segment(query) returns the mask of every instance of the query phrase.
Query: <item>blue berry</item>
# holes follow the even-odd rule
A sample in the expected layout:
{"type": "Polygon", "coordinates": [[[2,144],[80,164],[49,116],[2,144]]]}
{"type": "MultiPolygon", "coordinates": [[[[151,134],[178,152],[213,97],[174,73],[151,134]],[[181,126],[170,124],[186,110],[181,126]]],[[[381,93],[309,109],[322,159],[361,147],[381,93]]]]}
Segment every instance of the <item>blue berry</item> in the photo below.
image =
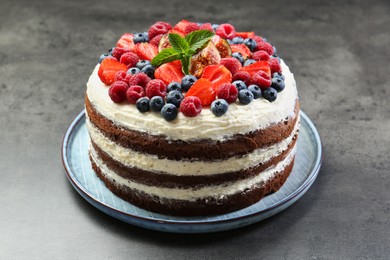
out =
{"type": "Polygon", "coordinates": [[[140,73],[140,69],[136,67],[133,67],[127,70],[127,74],[135,75],[136,74],[140,73]]]}
{"type": "Polygon", "coordinates": [[[154,79],[154,75],[155,71],[156,68],[152,65],[148,65],[144,66],[141,70],[141,72],[145,73],[146,75],[152,79],[154,79]]]}
{"type": "Polygon", "coordinates": [[[113,51],[115,48],[116,47],[112,47],[112,48],[108,50],[108,54],[112,56],[113,51]]]}
{"type": "Polygon", "coordinates": [[[249,90],[248,89],[244,89],[240,91],[239,90],[238,98],[240,103],[246,105],[250,103],[251,103],[251,102],[254,98],[254,97],[253,93],[249,90]]]}
{"type": "Polygon", "coordinates": [[[244,82],[240,80],[237,80],[231,83],[237,88],[238,92],[239,91],[246,89],[247,89],[247,87],[245,83],[246,82],[244,82]]]}
{"type": "Polygon", "coordinates": [[[182,90],[181,85],[180,83],[176,82],[172,82],[168,84],[167,88],[167,92],[170,92],[174,90],[180,91],[182,90]]]}
{"type": "Polygon", "coordinates": [[[143,98],[139,98],[136,102],[136,106],[138,110],[142,113],[149,111],[150,107],[149,106],[149,98],[145,97],[141,97],[143,98]]]}
{"type": "Polygon", "coordinates": [[[211,110],[213,114],[217,116],[221,116],[227,112],[228,108],[228,104],[226,100],[222,99],[216,99],[218,100],[214,100],[211,104],[211,110]]]}
{"type": "Polygon", "coordinates": [[[212,24],[212,28],[215,32],[216,31],[219,25],[220,24],[212,24]]]}
{"type": "Polygon", "coordinates": [[[244,44],[253,52],[257,48],[257,44],[256,41],[251,38],[248,38],[244,40],[244,44]]]}
{"type": "Polygon", "coordinates": [[[228,39],[227,40],[228,44],[231,45],[233,44],[232,40],[228,39]]]}
{"type": "Polygon", "coordinates": [[[166,104],[165,104],[161,110],[161,114],[165,120],[170,121],[174,120],[177,116],[178,112],[178,108],[173,104],[168,103],[166,104]]]}
{"type": "Polygon", "coordinates": [[[272,76],[272,78],[273,78],[277,77],[283,79],[281,80],[285,80],[285,77],[282,73],[278,72],[274,72],[272,76]]]}
{"type": "Polygon", "coordinates": [[[105,59],[109,57],[113,57],[109,54],[102,54],[99,58],[99,64],[105,59]]]}
{"type": "Polygon", "coordinates": [[[252,59],[248,59],[244,62],[243,66],[247,66],[252,64],[256,62],[257,61],[252,59]]]}
{"type": "Polygon", "coordinates": [[[279,92],[283,91],[285,87],[285,83],[283,79],[279,77],[275,77],[271,79],[272,82],[271,87],[275,89],[278,93],[279,92]]]}
{"type": "Polygon", "coordinates": [[[144,33],[135,33],[133,38],[134,44],[144,42],[148,42],[149,38],[148,40],[148,33],[146,32],[142,32],[144,33]]]}
{"type": "Polygon", "coordinates": [[[244,39],[243,38],[238,36],[239,37],[235,37],[231,40],[233,44],[240,44],[244,43],[244,39]]]}
{"type": "Polygon", "coordinates": [[[180,104],[184,98],[183,94],[180,91],[176,90],[172,90],[174,91],[170,91],[167,95],[167,99],[166,97],[167,103],[175,104],[174,105],[179,108],[180,106],[180,104]]]}
{"type": "Polygon", "coordinates": [[[144,67],[148,65],[151,65],[150,61],[146,60],[140,60],[136,65],[136,67],[140,69],[140,70],[144,67]]]}
{"type": "Polygon", "coordinates": [[[277,58],[279,63],[281,62],[281,60],[279,56],[275,54],[274,54],[269,57],[271,58],[277,58]]]}
{"type": "Polygon", "coordinates": [[[262,96],[262,93],[260,88],[256,85],[253,84],[249,86],[248,89],[249,90],[252,92],[254,99],[257,99],[262,96]]]}
{"type": "Polygon", "coordinates": [[[231,56],[237,59],[242,64],[244,63],[244,59],[241,53],[237,52],[233,52],[231,56]]]}
{"type": "Polygon", "coordinates": [[[273,45],[272,45],[275,55],[277,51],[277,50],[275,46],[273,45]]]}
{"type": "Polygon", "coordinates": [[[276,100],[277,96],[277,92],[274,88],[270,87],[267,88],[262,91],[262,93],[263,97],[270,102],[272,102],[276,100]]]}
{"type": "Polygon", "coordinates": [[[182,86],[183,91],[188,91],[191,87],[197,80],[197,78],[195,76],[191,75],[185,75],[182,79],[181,84],[181,88],[182,86]]]}
{"type": "Polygon", "coordinates": [[[158,112],[160,112],[162,108],[165,104],[165,103],[164,99],[160,96],[155,96],[151,98],[149,104],[151,110],[158,112]]]}

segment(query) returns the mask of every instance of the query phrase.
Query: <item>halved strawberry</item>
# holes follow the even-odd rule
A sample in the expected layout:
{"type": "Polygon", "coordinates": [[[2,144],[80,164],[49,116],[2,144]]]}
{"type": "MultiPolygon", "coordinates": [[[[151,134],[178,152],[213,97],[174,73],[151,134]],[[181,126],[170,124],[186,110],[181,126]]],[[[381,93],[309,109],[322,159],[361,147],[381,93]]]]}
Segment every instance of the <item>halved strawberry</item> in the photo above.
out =
{"type": "Polygon", "coordinates": [[[232,80],[232,75],[231,73],[225,66],[221,65],[210,65],[205,68],[201,77],[201,78],[206,79],[211,82],[213,89],[217,91],[218,87],[225,83],[230,83],[232,80]]]}
{"type": "Polygon", "coordinates": [[[212,82],[207,79],[203,78],[200,78],[195,82],[186,94],[185,97],[194,96],[198,97],[201,101],[202,106],[207,106],[209,105],[215,100],[216,96],[216,91],[213,87],[212,82]]]}
{"type": "Polygon", "coordinates": [[[173,61],[175,62],[166,63],[162,65],[155,70],[155,77],[156,79],[160,79],[167,85],[172,82],[174,81],[180,83],[182,78],[184,77],[184,73],[182,71],[181,65],[180,61],[173,61]]]}
{"type": "Polygon", "coordinates": [[[250,57],[251,53],[250,49],[244,44],[234,44],[230,45],[230,46],[232,53],[237,52],[241,53],[245,60],[246,59],[249,57],[250,57]]]}
{"type": "Polygon", "coordinates": [[[241,37],[245,39],[248,38],[252,38],[256,35],[255,34],[254,32],[236,32],[236,37],[241,37]]]}
{"type": "Polygon", "coordinates": [[[188,20],[183,20],[181,21],[175,25],[173,29],[176,30],[180,31],[186,35],[187,34],[193,31],[198,30],[200,29],[199,25],[193,22],[187,21],[188,20]]]}
{"type": "Polygon", "coordinates": [[[121,63],[116,60],[112,59],[104,59],[100,65],[98,72],[98,75],[100,79],[103,83],[107,85],[111,85],[115,80],[115,74],[119,71],[125,71],[127,70],[127,66],[125,64],[121,63]]]}
{"type": "Polygon", "coordinates": [[[265,72],[269,75],[271,76],[271,70],[269,65],[267,61],[259,61],[257,62],[247,66],[242,67],[240,71],[244,71],[248,72],[251,76],[252,77],[256,72],[260,71],[260,70],[265,72]]]}
{"type": "Polygon", "coordinates": [[[128,33],[124,33],[117,42],[116,45],[118,47],[124,48],[132,50],[134,47],[133,34],[128,33]]]}
{"type": "Polygon", "coordinates": [[[158,53],[158,48],[155,46],[151,44],[144,42],[140,43],[137,43],[134,47],[133,51],[138,55],[140,59],[147,60],[152,60],[158,53]]]}

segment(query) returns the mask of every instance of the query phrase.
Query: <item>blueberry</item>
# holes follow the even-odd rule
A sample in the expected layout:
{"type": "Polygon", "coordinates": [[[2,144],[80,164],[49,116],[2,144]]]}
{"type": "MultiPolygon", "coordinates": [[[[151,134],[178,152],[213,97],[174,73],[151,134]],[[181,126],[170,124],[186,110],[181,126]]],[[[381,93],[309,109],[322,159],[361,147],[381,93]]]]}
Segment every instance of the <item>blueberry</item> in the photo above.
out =
{"type": "Polygon", "coordinates": [[[283,79],[281,80],[285,80],[285,78],[283,74],[279,72],[274,72],[272,76],[272,78],[273,78],[277,77],[283,79]]]}
{"type": "Polygon", "coordinates": [[[231,56],[237,59],[242,64],[244,63],[244,59],[241,53],[237,52],[233,52],[231,56]]]}
{"type": "Polygon", "coordinates": [[[272,45],[274,52],[275,55],[277,51],[277,50],[275,46],[273,45],[272,45]]]}
{"type": "Polygon", "coordinates": [[[105,59],[109,57],[113,57],[109,54],[102,54],[99,58],[99,63],[100,63],[105,59]]]}
{"type": "Polygon", "coordinates": [[[239,37],[235,37],[232,39],[232,43],[235,44],[241,44],[245,41],[244,40],[243,38],[238,36],[239,37]]]}
{"type": "Polygon", "coordinates": [[[220,24],[212,24],[212,28],[215,32],[216,31],[219,25],[220,24]]]}
{"type": "Polygon", "coordinates": [[[154,79],[154,77],[155,67],[152,65],[148,65],[144,66],[141,70],[141,72],[145,73],[147,75],[151,78],[154,79]]]}
{"type": "Polygon", "coordinates": [[[178,112],[178,108],[173,104],[168,103],[166,104],[165,104],[161,110],[161,114],[165,120],[170,121],[174,120],[177,116],[178,112]]]}
{"type": "Polygon", "coordinates": [[[174,90],[169,92],[166,99],[168,104],[169,103],[174,104],[175,106],[179,108],[180,106],[180,104],[184,98],[183,94],[179,91],[178,90],[174,90]]]}
{"type": "Polygon", "coordinates": [[[144,32],[140,33],[135,33],[133,38],[134,44],[144,42],[148,42],[149,38],[148,40],[148,34],[147,32],[144,32]]]}
{"type": "Polygon", "coordinates": [[[139,98],[136,102],[136,106],[138,110],[142,113],[146,112],[150,109],[149,104],[149,98],[145,97],[141,97],[143,98],[139,98]]]}
{"type": "Polygon", "coordinates": [[[271,87],[273,88],[278,92],[279,92],[283,91],[285,87],[285,83],[283,79],[278,77],[275,77],[271,79],[272,82],[271,87]]]}
{"type": "Polygon", "coordinates": [[[108,54],[111,55],[112,55],[112,53],[115,48],[116,47],[112,47],[112,48],[108,50],[108,54]]]}
{"type": "Polygon", "coordinates": [[[160,112],[162,108],[165,104],[165,103],[164,99],[160,96],[155,96],[151,98],[149,102],[150,109],[157,112],[160,112]]]}
{"type": "Polygon", "coordinates": [[[247,87],[245,83],[246,82],[244,82],[240,80],[237,80],[231,83],[237,88],[238,92],[239,91],[246,89],[247,89],[247,87]]]}
{"type": "Polygon", "coordinates": [[[217,116],[221,116],[227,112],[228,108],[228,104],[226,100],[222,99],[216,99],[218,100],[214,100],[211,104],[211,110],[213,114],[217,116]]]}
{"type": "Polygon", "coordinates": [[[252,59],[248,59],[244,62],[243,66],[247,66],[252,64],[256,62],[257,61],[252,59]]]}
{"type": "Polygon", "coordinates": [[[233,41],[229,39],[227,39],[228,44],[231,45],[233,44],[233,41]]]}
{"type": "Polygon", "coordinates": [[[254,98],[254,97],[253,93],[249,90],[248,89],[244,89],[239,91],[238,98],[240,103],[245,105],[250,103],[254,98]]]}
{"type": "Polygon", "coordinates": [[[255,40],[251,38],[248,38],[244,40],[244,44],[253,52],[257,48],[257,44],[255,40]]]}
{"type": "Polygon", "coordinates": [[[151,65],[150,61],[146,60],[140,60],[136,65],[136,67],[140,69],[140,70],[144,67],[148,65],[151,65]]]}
{"type": "Polygon", "coordinates": [[[252,92],[254,99],[257,99],[262,96],[262,93],[260,88],[256,85],[253,84],[249,86],[248,89],[249,90],[252,92]]]}
{"type": "Polygon", "coordinates": [[[180,83],[176,82],[172,82],[168,84],[167,88],[167,92],[170,92],[174,90],[180,91],[182,90],[181,85],[180,83]]]}
{"type": "Polygon", "coordinates": [[[191,75],[185,75],[182,79],[181,84],[181,88],[182,86],[183,91],[188,91],[191,87],[197,80],[197,78],[195,76],[191,75]]]}
{"type": "Polygon", "coordinates": [[[277,96],[277,92],[274,88],[270,87],[267,88],[262,91],[262,93],[263,97],[269,101],[270,102],[272,102],[276,100],[277,96]]]}
{"type": "Polygon", "coordinates": [[[279,63],[281,62],[281,60],[279,56],[275,54],[274,54],[269,57],[271,58],[277,58],[279,63]]]}
{"type": "Polygon", "coordinates": [[[136,67],[133,67],[127,70],[127,74],[135,75],[136,74],[140,73],[140,69],[136,67]]]}

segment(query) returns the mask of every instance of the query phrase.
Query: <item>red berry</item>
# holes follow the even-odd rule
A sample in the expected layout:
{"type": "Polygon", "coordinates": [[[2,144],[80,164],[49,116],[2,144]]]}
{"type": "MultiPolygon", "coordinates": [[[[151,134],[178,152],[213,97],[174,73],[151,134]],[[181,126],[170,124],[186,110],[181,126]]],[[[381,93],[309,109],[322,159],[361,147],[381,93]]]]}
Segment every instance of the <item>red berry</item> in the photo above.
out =
{"type": "Polygon", "coordinates": [[[115,74],[114,79],[116,81],[122,81],[126,83],[127,85],[126,77],[128,74],[124,71],[119,71],[115,74]]]}
{"type": "Polygon", "coordinates": [[[200,28],[201,27],[197,24],[195,23],[189,23],[185,28],[185,29],[184,33],[187,34],[191,33],[193,31],[199,30],[200,28]]]}
{"type": "Polygon", "coordinates": [[[169,30],[173,28],[172,27],[169,23],[158,21],[160,22],[157,22],[151,26],[148,32],[148,35],[149,41],[155,38],[156,36],[161,35],[168,33],[169,30]]]}
{"type": "MultiPolygon", "coordinates": [[[[209,105],[215,100],[216,94],[215,88],[213,87],[213,83],[209,80],[205,78],[200,78],[193,84],[186,94],[186,97],[195,96],[200,100],[202,105],[207,106],[209,105]]],[[[231,73],[228,70],[229,74],[231,73]]]]}
{"type": "Polygon", "coordinates": [[[268,65],[269,64],[271,70],[271,74],[275,73],[276,72],[282,73],[282,69],[277,58],[273,58],[268,61],[268,65]]]}
{"type": "Polygon", "coordinates": [[[270,59],[270,55],[265,51],[263,50],[259,50],[261,51],[257,51],[252,54],[252,59],[256,60],[257,61],[268,61],[270,59]]]}
{"type": "Polygon", "coordinates": [[[244,44],[232,44],[230,45],[231,51],[232,53],[237,52],[241,53],[242,57],[243,55],[244,60],[251,56],[251,52],[249,48],[244,44]]]}
{"type": "Polygon", "coordinates": [[[259,71],[253,75],[251,80],[253,84],[257,85],[258,86],[263,90],[271,86],[271,78],[268,73],[265,72],[260,70],[261,71],[259,71]]]}
{"type": "Polygon", "coordinates": [[[271,72],[270,67],[267,61],[258,61],[254,63],[247,66],[242,67],[241,71],[246,71],[252,76],[256,73],[261,70],[267,72],[270,76],[271,74],[271,72]]]}
{"type": "Polygon", "coordinates": [[[135,67],[136,64],[138,63],[139,59],[138,55],[132,52],[127,52],[123,54],[120,59],[120,62],[126,65],[127,65],[128,68],[135,67]]]}
{"type": "Polygon", "coordinates": [[[155,46],[145,42],[141,42],[143,43],[137,43],[134,47],[134,52],[138,55],[140,59],[147,60],[152,60],[158,53],[158,48],[155,46]]]}
{"type": "Polygon", "coordinates": [[[185,76],[182,70],[182,69],[180,61],[174,61],[172,62],[166,63],[157,68],[155,72],[155,78],[163,80],[165,84],[169,85],[168,84],[174,81],[177,82],[181,82],[181,79],[185,76]]]}
{"type": "Polygon", "coordinates": [[[249,38],[253,38],[255,37],[255,33],[253,32],[236,32],[236,37],[242,37],[244,39],[249,38]]]}
{"type": "Polygon", "coordinates": [[[239,80],[243,81],[247,86],[248,84],[249,86],[251,77],[249,73],[250,72],[243,71],[239,71],[235,74],[234,75],[232,80],[234,81],[239,80]]]}
{"type": "Polygon", "coordinates": [[[115,47],[112,52],[112,56],[116,58],[119,61],[122,55],[125,53],[130,51],[130,49],[126,48],[119,47],[115,47]]]}
{"type": "Polygon", "coordinates": [[[228,103],[232,103],[233,102],[237,99],[238,95],[238,90],[233,84],[229,83],[225,83],[220,86],[217,91],[217,96],[218,98],[226,100],[228,103]]]}
{"type": "Polygon", "coordinates": [[[151,40],[150,39],[149,43],[154,46],[158,47],[161,39],[164,35],[165,34],[161,34],[156,36],[151,40]]]}
{"type": "Polygon", "coordinates": [[[144,73],[142,72],[134,75],[130,75],[130,74],[126,77],[128,77],[128,82],[129,86],[136,85],[140,86],[144,88],[146,87],[146,86],[149,82],[151,79],[144,73]]]}
{"type": "Polygon", "coordinates": [[[130,50],[132,50],[134,46],[133,35],[133,34],[126,33],[121,36],[121,37],[118,41],[116,45],[117,47],[126,48],[130,50]]]}
{"type": "Polygon", "coordinates": [[[213,28],[212,27],[211,23],[205,23],[201,25],[200,28],[202,30],[208,30],[212,32],[214,32],[213,28]]]}
{"type": "Polygon", "coordinates": [[[202,106],[201,101],[198,97],[194,96],[188,96],[183,99],[180,105],[180,111],[187,117],[194,117],[200,114],[202,110],[202,106]]]}
{"type": "Polygon", "coordinates": [[[157,79],[156,79],[149,81],[149,82],[146,86],[146,96],[149,98],[151,98],[155,96],[160,96],[164,98],[166,95],[166,87],[165,83],[161,80],[157,79]]]}
{"type": "Polygon", "coordinates": [[[231,73],[233,75],[235,74],[241,69],[242,65],[236,58],[230,57],[232,58],[222,58],[220,64],[226,67],[231,73]]]}
{"type": "Polygon", "coordinates": [[[118,71],[123,71],[127,70],[127,66],[123,64],[114,59],[104,59],[100,65],[98,72],[98,75],[100,79],[103,83],[107,85],[111,85],[115,80],[115,76],[118,71]]]}
{"type": "Polygon", "coordinates": [[[132,85],[134,86],[131,86],[127,89],[126,94],[127,100],[132,104],[136,104],[136,101],[140,98],[145,96],[145,92],[143,88],[142,87],[137,85],[132,85]]]}
{"type": "Polygon", "coordinates": [[[120,103],[124,101],[126,99],[126,95],[127,87],[125,83],[120,81],[116,81],[118,82],[114,82],[109,89],[108,93],[112,101],[116,103],[120,103]]]}
{"type": "Polygon", "coordinates": [[[274,50],[272,45],[269,43],[264,41],[255,42],[257,43],[257,46],[256,51],[264,50],[265,51],[270,55],[273,55],[274,54],[274,50]]]}
{"type": "MultiPolygon", "coordinates": [[[[202,74],[202,79],[206,79],[210,81],[212,85],[212,88],[215,90],[222,84],[231,82],[232,78],[232,74],[231,73],[225,66],[219,65],[208,65],[204,70],[202,74]]],[[[201,99],[203,102],[202,98],[201,99]]]]}
{"type": "Polygon", "coordinates": [[[196,23],[185,20],[182,20],[174,26],[174,30],[180,31],[181,32],[185,34],[187,34],[195,30],[199,30],[199,25],[196,24],[196,23]]]}
{"type": "Polygon", "coordinates": [[[222,24],[218,26],[216,30],[216,34],[223,38],[228,39],[233,39],[236,35],[235,28],[230,24],[222,24]]]}

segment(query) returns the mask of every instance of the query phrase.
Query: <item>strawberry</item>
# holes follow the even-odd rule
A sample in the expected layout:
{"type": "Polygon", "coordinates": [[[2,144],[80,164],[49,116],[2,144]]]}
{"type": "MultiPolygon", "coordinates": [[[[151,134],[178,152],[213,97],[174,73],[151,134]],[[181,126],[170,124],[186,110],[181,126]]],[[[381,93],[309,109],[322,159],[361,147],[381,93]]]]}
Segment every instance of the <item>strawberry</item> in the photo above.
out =
{"type": "Polygon", "coordinates": [[[131,50],[134,48],[133,34],[128,33],[124,33],[117,42],[116,45],[117,47],[124,48],[131,50]]]}
{"type": "Polygon", "coordinates": [[[267,61],[259,61],[250,65],[242,67],[240,71],[245,71],[249,73],[252,76],[257,72],[261,70],[265,72],[269,75],[271,75],[271,70],[269,65],[267,61]]]}
{"type": "Polygon", "coordinates": [[[230,46],[232,53],[237,52],[241,53],[244,59],[244,60],[250,57],[251,53],[250,49],[244,44],[232,44],[230,46]]]}
{"type": "Polygon", "coordinates": [[[183,20],[181,21],[175,25],[173,29],[181,32],[185,35],[193,31],[198,30],[200,29],[199,25],[193,22],[187,21],[188,20],[183,20]]]}
{"type": "Polygon", "coordinates": [[[124,64],[117,61],[113,59],[104,59],[100,65],[98,72],[98,75],[100,79],[103,83],[107,85],[111,85],[115,80],[115,76],[118,71],[126,71],[128,67],[124,64]]]}
{"type": "Polygon", "coordinates": [[[214,88],[213,87],[212,82],[207,79],[203,78],[200,78],[195,82],[186,94],[185,97],[195,96],[199,98],[203,106],[207,106],[209,105],[215,100],[216,96],[216,92],[214,88]]]}
{"type": "Polygon", "coordinates": [[[137,43],[134,47],[133,51],[138,55],[140,59],[147,60],[151,60],[158,54],[158,50],[157,47],[151,44],[144,42],[140,43],[137,43]]]}
{"type": "Polygon", "coordinates": [[[249,38],[253,38],[255,35],[255,33],[253,32],[236,32],[236,37],[242,37],[244,39],[249,38]]]}
{"type": "Polygon", "coordinates": [[[214,90],[218,89],[219,86],[225,83],[230,83],[232,79],[232,75],[231,73],[225,66],[221,65],[208,65],[204,70],[201,78],[206,79],[211,82],[212,86],[214,90]]]}
{"type": "Polygon", "coordinates": [[[167,85],[172,82],[181,82],[181,80],[184,76],[184,73],[182,72],[181,65],[180,61],[173,61],[175,62],[166,63],[157,68],[155,72],[155,77],[156,79],[160,79],[167,85]]]}
{"type": "Polygon", "coordinates": [[[213,28],[212,27],[211,23],[205,23],[201,25],[200,28],[202,30],[208,30],[212,32],[214,32],[213,28]]]}

